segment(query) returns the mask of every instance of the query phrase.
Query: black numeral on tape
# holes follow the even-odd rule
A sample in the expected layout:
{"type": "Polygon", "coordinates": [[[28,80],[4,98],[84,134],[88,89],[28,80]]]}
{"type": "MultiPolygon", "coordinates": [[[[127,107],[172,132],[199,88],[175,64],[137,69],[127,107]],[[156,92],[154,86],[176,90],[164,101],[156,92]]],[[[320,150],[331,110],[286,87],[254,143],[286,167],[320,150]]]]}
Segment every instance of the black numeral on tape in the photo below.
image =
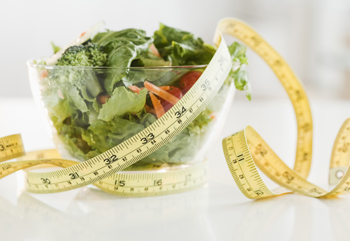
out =
{"type": "MultiPolygon", "coordinates": [[[[153,140],[155,137],[153,133],[150,133],[146,136],[148,137],[145,137],[141,138],[142,145],[143,144],[145,144],[153,140]]],[[[152,144],[154,144],[153,142],[152,144]]]]}
{"type": "Polygon", "coordinates": [[[72,173],[69,174],[69,175],[71,179],[75,179],[79,177],[79,174],[76,172],[72,173]]]}
{"type": "Polygon", "coordinates": [[[175,114],[176,118],[180,118],[182,116],[184,116],[182,115],[186,112],[186,108],[184,107],[182,107],[182,109],[178,111],[175,112],[175,114]]]}
{"type": "Polygon", "coordinates": [[[117,161],[118,159],[116,155],[113,155],[108,158],[104,159],[105,164],[108,165],[112,164],[112,163],[117,161]]]}

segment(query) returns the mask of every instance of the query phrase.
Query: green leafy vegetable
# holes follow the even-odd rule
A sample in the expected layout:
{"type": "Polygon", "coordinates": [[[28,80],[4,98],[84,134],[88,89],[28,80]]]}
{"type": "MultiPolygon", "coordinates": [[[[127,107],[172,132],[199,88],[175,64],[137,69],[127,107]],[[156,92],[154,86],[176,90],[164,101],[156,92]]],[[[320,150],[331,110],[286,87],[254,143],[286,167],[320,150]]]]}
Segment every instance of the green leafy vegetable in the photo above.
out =
{"type": "Polygon", "coordinates": [[[82,112],[87,112],[88,110],[87,106],[84,100],[80,95],[79,92],[75,86],[68,84],[66,84],[64,90],[65,90],[63,93],[64,97],[71,101],[75,106],[77,108],[82,112]]]}
{"type": "Polygon", "coordinates": [[[87,144],[87,142],[82,139],[82,134],[84,133],[84,129],[80,127],[72,125],[63,125],[59,128],[58,129],[58,133],[61,140],[65,145],[66,150],[70,153],[75,157],[79,159],[86,160],[86,154],[87,154],[91,151],[91,147],[87,144]]]}
{"type": "Polygon", "coordinates": [[[241,69],[241,66],[240,68],[234,71],[232,70],[230,71],[229,76],[233,78],[236,89],[241,90],[245,90],[246,92],[246,96],[250,101],[251,99],[251,87],[249,82],[248,81],[248,75],[246,71],[241,69]]]}
{"type": "Polygon", "coordinates": [[[234,62],[239,63],[239,67],[236,70],[232,69],[229,74],[229,76],[233,78],[234,80],[235,87],[239,90],[245,90],[246,92],[246,96],[250,101],[251,99],[251,89],[250,85],[248,81],[248,76],[247,72],[243,69],[243,66],[248,64],[247,58],[246,55],[246,48],[244,45],[237,43],[239,42],[235,42],[228,47],[232,58],[233,63],[234,62]]]}
{"type": "Polygon", "coordinates": [[[62,122],[67,118],[74,112],[69,103],[69,101],[60,99],[57,104],[52,107],[53,114],[56,118],[57,116],[57,122],[62,122]]]}
{"type": "Polygon", "coordinates": [[[117,87],[113,92],[112,96],[107,103],[103,105],[100,111],[98,118],[105,121],[110,121],[116,116],[122,116],[127,113],[131,113],[134,114],[140,111],[144,108],[146,101],[147,90],[145,89],[141,90],[138,94],[126,89],[125,87],[117,87]]]}
{"type": "Polygon", "coordinates": [[[108,59],[105,66],[113,67],[115,68],[108,75],[104,81],[104,87],[109,94],[112,94],[116,83],[126,76],[128,72],[127,68],[131,66],[132,61],[136,59],[138,55],[144,52],[148,51],[149,46],[153,39],[151,37],[147,37],[145,31],[141,30],[133,29],[127,29],[120,31],[109,31],[102,33],[97,34],[92,41],[103,46],[105,50],[108,55],[108,59]]]}
{"type": "Polygon", "coordinates": [[[58,45],[57,47],[52,41],[51,44],[54,54],[55,54],[61,49],[58,45]]]}
{"type": "Polygon", "coordinates": [[[248,63],[246,55],[246,46],[243,45],[237,42],[233,42],[228,48],[232,58],[233,63],[234,62],[238,62],[242,65],[244,64],[248,65],[248,63]]]}
{"type": "Polygon", "coordinates": [[[94,151],[101,153],[115,146],[130,137],[136,134],[144,129],[144,126],[135,122],[118,117],[116,117],[112,120],[107,122],[100,120],[98,120],[91,124],[83,134],[82,137],[89,145],[93,147],[94,151]]]}
{"type": "Polygon", "coordinates": [[[206,45],[201,38],[195,38],[191,33],[177,29],[169,27],[163,24],[160,24],[160,28],[154,34],[154,43],[162,57],[167,60],[172,62],[174,66],[175,65],[195,65],[208,64],[215,53],[215,48],[209,45],[206,45]]]}

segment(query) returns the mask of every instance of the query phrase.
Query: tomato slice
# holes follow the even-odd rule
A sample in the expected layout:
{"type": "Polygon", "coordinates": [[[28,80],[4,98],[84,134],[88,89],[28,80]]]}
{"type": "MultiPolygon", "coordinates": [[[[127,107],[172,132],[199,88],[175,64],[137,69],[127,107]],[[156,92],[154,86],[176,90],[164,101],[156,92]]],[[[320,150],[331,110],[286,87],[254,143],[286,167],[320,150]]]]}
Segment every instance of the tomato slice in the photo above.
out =
{"type": "MultiPolygon", "coordinates": [[[[183,93],[182,93],[181,89],[178,88],[173,86],[169,86],[169,89],[167,90],[166,91],[171,94],[178,98],[179,99],[181,99],[183,97],[183,93]]],[[[159,97],[160,100],[163,107],[165,111],[165,112],[169,110],[173,105],[167,101],[159,97]]]]}
{"type": "Polygon", "coordinates": [[[188,72],[182,76],[180,80],[179,87],[182,91],[183,94],[185,94],[196,82],[199,78],[201,76],[202,72],[198,71],[190,71],[192,72],[188,72]]]}

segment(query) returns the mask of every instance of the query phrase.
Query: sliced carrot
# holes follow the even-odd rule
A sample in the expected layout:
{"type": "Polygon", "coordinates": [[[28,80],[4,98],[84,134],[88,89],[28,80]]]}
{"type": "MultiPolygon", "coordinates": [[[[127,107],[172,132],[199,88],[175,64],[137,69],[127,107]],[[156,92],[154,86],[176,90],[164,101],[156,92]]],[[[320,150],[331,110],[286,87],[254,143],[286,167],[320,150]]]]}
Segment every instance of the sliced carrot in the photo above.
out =
{"type": "Polygon", "coordinates": [[[144,84],[146,89],[151,92],[155,94],[163,99],[167,101],[173,105],[175,105],[179,100],[178,98],[164,90],[154,85],[147,81],[145,81],[144,84]]]}
{"type": "Polygon", "coordinates": [[[153,44],[149,45],[149,47],[152,53],[156,56],[161,58],[161,56],[158,51],[154,44],[152,43],[153,44]]]}
{"type": "Polygon", "coordinates": [[[140,94],[138,93],[142,90],[136,86],[132,85],[127,87],[132,90],[134,92],[138,94],[140,94]]]}
{"type": "Polygon", "coordinates": [[[145,107],[146,111],[149,113],[150,113],[154,115],[156,115],[156,113],[154,109],[146,104],[145,107]]]}
{"type": "Polygon", "coordinates": [[[158,88],[162,88],[161,89],[166,91],[170,89],[170,86],[162,86],[158,88]]]}
{"type": "Polygon", "coordinates": [[[42,70],[39,74],[39,76],[40,80],[41,80],[47,77],[48,75],[48,71],[46,69],[42,70]]]}
{"type": "Polygon", "coordinates": [[[165,114],[164,108],[163,107],[160,102],[161,101],[157,99],[157,98],[153,93],[149,93],[149,94],[151,98],[152,103],[154,107],[155,112],[158,119],[163,115],[165,114]]]}

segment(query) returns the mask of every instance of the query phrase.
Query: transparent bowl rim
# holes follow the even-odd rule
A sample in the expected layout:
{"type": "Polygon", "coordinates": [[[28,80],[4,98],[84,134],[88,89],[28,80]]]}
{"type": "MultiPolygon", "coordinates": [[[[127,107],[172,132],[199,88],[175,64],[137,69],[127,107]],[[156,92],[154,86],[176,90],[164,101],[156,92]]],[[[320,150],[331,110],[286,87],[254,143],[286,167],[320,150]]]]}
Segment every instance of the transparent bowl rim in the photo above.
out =
{"type": "Polygon", "coordinates": [[[196,65],[176,66],[160,66],[140,67],[109,67],[101,66],[103,67],[89,66],[65,66],[47,65],[35,63],[33,61],[35,60],[27,60],[26,63],[28,67],[32,67],[46,69],[92,69],[90,70],[99,69],[118,69],[139,70],[159,70],[180,69],[193,69],[204,68],[208,66],[209,65],[196,65]]]}

